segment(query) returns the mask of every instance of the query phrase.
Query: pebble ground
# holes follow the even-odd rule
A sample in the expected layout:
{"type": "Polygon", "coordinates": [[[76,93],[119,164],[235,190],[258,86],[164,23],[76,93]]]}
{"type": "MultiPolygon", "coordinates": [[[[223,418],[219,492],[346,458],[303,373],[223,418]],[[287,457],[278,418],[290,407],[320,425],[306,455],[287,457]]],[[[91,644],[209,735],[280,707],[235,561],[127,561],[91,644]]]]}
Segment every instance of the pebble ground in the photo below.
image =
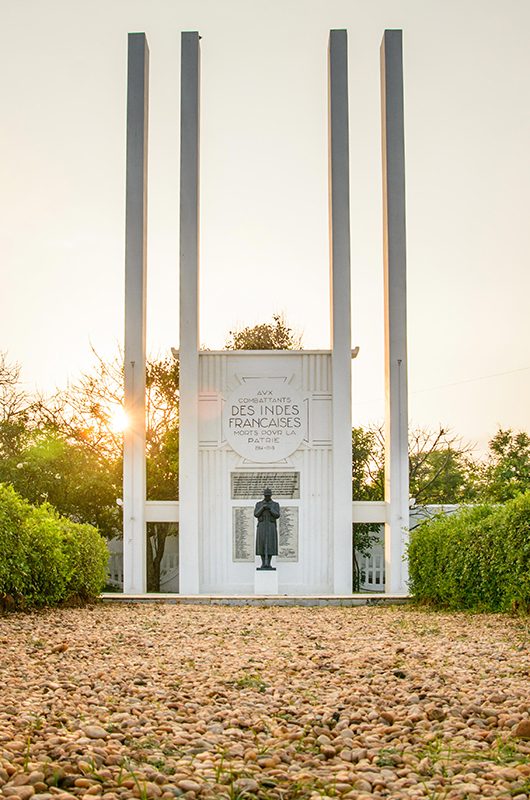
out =
{"type": "Polygon", "coordinates": [[[0,794],[11,800],[159,800],[213,798],[283,800],[330,798],[426,798],[433,800],[463,800],[467,798],[530,798],[530,658],[528,621],[503,616],[426,613],[406,607],[308,608],[203,607],[147,605],[99,606],[0,617],[0,794]]]}

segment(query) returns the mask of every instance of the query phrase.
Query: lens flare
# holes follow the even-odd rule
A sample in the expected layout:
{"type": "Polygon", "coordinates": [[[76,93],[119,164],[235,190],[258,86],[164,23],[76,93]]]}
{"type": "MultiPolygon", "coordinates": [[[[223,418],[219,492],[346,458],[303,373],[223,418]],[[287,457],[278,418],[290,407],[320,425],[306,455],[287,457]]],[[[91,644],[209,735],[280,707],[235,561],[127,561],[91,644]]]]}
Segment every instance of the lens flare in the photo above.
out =
{"type": "Polygon", "coordinates": [[[115,433],[121,433],[125,431],[128,426],[128,419],[124,409],[120,406],[113,410],[110,417],[110,426],[111,430],[115,433]]]}

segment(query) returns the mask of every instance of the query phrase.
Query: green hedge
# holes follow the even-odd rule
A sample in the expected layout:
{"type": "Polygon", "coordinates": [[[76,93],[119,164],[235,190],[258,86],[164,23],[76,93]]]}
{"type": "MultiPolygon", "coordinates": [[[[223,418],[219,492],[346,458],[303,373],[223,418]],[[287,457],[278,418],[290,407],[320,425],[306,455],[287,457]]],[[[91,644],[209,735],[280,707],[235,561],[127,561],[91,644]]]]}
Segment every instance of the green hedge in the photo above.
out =
{"type": "Polygon", "coordinates": [[[435,519],[424,523],[411,532],[409,547],[410,590],[416,601],[450,609],[466,609],[476,611],[508,611],[515,610],[530,611],[530,491],[501,506],[483,505],[464,509],[453,515],[441,515],[435,519]]]}
{"type": "Polygon", "coordinates": [[[58,515],[50,505],[35,507],[24,500],[9,486],[0,484],[0,605],[26,607],[52,605],[72,599],[88,600],[97,596],[104,584],[108,554],[106,543],[97,530],[90,525],[78,524],[58,515]]]}

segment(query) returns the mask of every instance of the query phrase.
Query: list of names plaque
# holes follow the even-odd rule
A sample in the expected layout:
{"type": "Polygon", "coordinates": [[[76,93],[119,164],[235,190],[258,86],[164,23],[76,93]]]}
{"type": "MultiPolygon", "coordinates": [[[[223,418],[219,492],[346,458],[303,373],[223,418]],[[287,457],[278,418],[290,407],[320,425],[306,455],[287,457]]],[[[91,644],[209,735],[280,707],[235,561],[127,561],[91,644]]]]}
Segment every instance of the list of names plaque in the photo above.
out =
{"type": "MultiPolygon", "coordinates": [[[[234,562],[255,562],[255,541],[256,521],[253,514],[254,508],[250,506],[240,506],[232,508],[232,556],[234,562]]],[[[298,549],[299,509],[295,506],[281,506],[280,518],[277,522],[278,530],[278,555],[276,559],[279,563],[298,562],[298,549]]]]}
{"type": "Polygon", "coordinates": [[[298,507],[292,506],[282,506],[281,511],[280,518],[278,522],[279,546],[279,551],[277,559],[278,562],[298,562],[298,521],[299,511],[298,507]]]}
{"type": "Polygon", "coordinates": [[[260,500],[263,496],[263,490],[267,487],[271,488],[274,499],[300,499],[300,472],[231,472],[231,499],[253,499],[260,500]]]}
{"type": "Polygon", "coordinates": [[[254,562],[254,549],[255,541],[253,507],[233,507],[232,512],[233,562],[254,562]]]}

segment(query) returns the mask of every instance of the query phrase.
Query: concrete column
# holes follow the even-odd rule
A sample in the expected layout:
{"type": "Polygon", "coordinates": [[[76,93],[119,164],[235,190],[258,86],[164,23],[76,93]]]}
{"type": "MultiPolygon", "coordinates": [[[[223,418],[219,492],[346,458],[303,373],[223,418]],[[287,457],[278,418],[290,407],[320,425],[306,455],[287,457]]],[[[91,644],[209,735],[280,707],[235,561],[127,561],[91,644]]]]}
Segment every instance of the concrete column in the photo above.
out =
{"type": "Polygon", "coordinates": [[[149,51],[144,33],[132,33],[128,38],[127,141],[126,172],[126,237],[125,260],[125,327],[124,402],[128,423],[124,436],[123,495],[124,532],[123,553],[124,593],[143,594],[146,589],[146,556],[144,506],[146,494],[145,435],[145,369],[146,353],[145,342],[147,214],[147,144],[148,122],[148,79],[149,51]]]}
{"type": "Polygon", "coordinates": [[[331,30],[329,41],[329,197],[330,219],[330,275],[333,418],[333,586],[335,594],[349,594],[352,590],[352,511],[351,454],[351,295],[350,270],[349,144],[347,33],[343,30],[331,30]]]}
{"type": "Polygon", "coordinates": [[[199,594],[199,463],[198,440],[199,344],[199,100],[200,58],[199,36],[198,32],[183,32],[181,38],[181,132],[180,171],[180,425],[179,452],[179,545],[180,571],[179,582],[181,594],[199,594]]]}
{"type": "Polygon", "coordinates": [[[383,169],[384,259],[385,349],[385,384],[386,406],[385,437],[385,499],[388,505],[385,535],[386,592],[393,593],[407,591],[408,569],[403,560],[408,533],[409,518],[408,427],[406,260],[404,129],[402,41],[402,30],[385,30],[381,46],[382,144],[383,169]]]}

